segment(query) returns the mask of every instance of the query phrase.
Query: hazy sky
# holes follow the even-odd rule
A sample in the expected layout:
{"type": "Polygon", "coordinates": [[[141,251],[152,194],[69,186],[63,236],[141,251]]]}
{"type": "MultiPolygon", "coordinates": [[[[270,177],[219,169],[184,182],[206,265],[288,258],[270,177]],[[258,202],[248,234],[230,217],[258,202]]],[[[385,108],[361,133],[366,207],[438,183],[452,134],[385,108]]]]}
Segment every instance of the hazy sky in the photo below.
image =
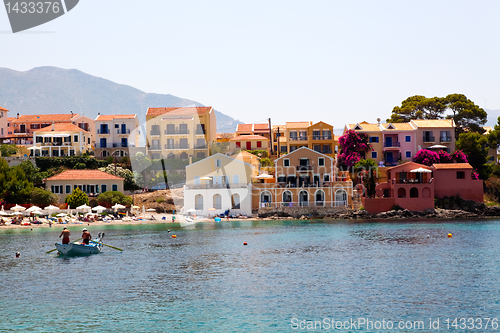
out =
{"type": "Polygon", "coordinates": [[[341,130],[346,122],[376,121],[376,117],[388,118],[393,107],[411,95],[444,96],[450,93],[463,93],[481,107],[489,109],[500,109],[500,23],[500,1],[423,1],[305,1],[277,0],[227,1],[195,0],[161,1],[101,0],[80,0],[79,4],[67,14],[53,21],[22,33],[12,34],[5,10],[0,9],[0,32],[1,45],[0,66],[22,71],[46,65],[75,69],[149,92],[170,94],[200,102],[244,122],[259,122],[271,117],[274,125],[289,121],[326,121],[341,130]]]}

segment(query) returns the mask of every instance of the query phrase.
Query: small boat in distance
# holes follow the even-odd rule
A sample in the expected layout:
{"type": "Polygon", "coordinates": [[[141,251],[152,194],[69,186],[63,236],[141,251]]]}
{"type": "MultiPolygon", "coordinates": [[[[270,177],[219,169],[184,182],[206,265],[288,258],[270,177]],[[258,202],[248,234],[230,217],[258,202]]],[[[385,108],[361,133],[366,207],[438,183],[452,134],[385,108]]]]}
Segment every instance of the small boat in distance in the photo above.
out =
{"type": "Polygon", "coordinates": [[[100,232],[98,238],[94,240],[91,240],[89,244],[77,243],[71,243],[67,244],[55,243],[55,247],[60,255],[69,256],[75,256],[84,255],[97,254],[101,252],[102,245],[102,239],[104,236],[104,232],[101,236],[100,232]]]}

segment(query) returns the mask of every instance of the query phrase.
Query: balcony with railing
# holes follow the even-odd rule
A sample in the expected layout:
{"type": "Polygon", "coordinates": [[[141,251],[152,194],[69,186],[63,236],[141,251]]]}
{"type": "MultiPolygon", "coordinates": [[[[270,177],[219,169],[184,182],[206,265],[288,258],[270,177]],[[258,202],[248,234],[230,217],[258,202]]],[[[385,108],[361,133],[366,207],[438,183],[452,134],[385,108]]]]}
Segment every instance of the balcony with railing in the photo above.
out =
{"type": "Polygon", "coordinates": [[[130,133],[130,129],[124,129],[126,130],[118,129],[117,130],[117,134],[122,135],[129,135],[130,133]]]}
{"type": "Polygon", "coordinates": [[[308,139],[308,137],[303,135],[301,136],[290,136],[290,141],[307,141],[308,139]]]}
{"type": "Polygon", "coordinates": [[[306,172],[311,171],[315,168],[311,165],[299,165],[295,167],[298,172],[306,172]]]}
{"type": "Polygon", "coordinates": [[[291,207],[289,208],[296,207],[345,207],[349,204],[347,200],[340,201],[312,201],[290,202],[259,202],[259,208],[282,208],[291,207]]]}
{"type": "Polygon", "coordinates": [[[202,129],[197,129],[196,131],[196,135],[205,135],[205,131],[202,129]]]}
{"type": "Polygon", "coordinates": [[[197,144],[195,145],[194,145],[193,149],[207,149],[208,147],[208,145],[206,144],[197,144]]]}
{"type": "Polygon", "coordinates": [[[161,134],[160,130],[151,130],[150,133],[151,136],[160,136],[161,134]]]}
{"type": "Polygon", "coordinates": [[[15,135],[27,135],[31,133],[29,129],[26,129],[23,131],[19,129],[15,129],[14,132],[15,135]]]}
{"type": "Polygon", "coordinates": [[[448,143],[452,141],[452,137],[451,136],[448,136],[444,137],[440,137],[440,142],[443,143],[448,143]]]}
{"type": "Polygon", "coordinates": [[[97,129],[97,134],[100,135],[105,135],[110,134],[110,130],[108,129],[97,129]]]}
{"type": "MultiPolygon", "coordinates": [[[[189,129],[168,129],[164,131],[165,136],[166,135],[185,135],[190,133],[189,129]]],[[[203,134],[202,132],[201,134],[203,134]]]]}
{"type": "Polygon", "coordinates": [[[165,144],[165,148],[166,150],[183,149],[189,149],[190,145],[188,144],[165,144]]]}
{"type": "Polygon", "coordinates": [[[384,143],[384,147],[387,148],[396,148],[400,147],[400,142],[390,141],[385,141],[384,143]]]}
{"type": "Polygon", "coordinates": [[[156,145],[149,145],[147,146],[148,150],[161,150],[161,147],[156,145]]]}
{"type": "Polygon", "coordinates": [[[423,136],[423,142],[426,143],[430,143],[435,142],[435,137],[433,136],[423,136]]]}

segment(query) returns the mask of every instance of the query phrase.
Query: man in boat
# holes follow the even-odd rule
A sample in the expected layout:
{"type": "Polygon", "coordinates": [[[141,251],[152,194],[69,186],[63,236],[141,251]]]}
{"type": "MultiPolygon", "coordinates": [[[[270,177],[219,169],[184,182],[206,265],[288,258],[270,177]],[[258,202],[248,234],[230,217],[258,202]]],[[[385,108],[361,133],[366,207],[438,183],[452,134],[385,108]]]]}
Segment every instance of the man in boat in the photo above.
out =
{"type": "Polygon", "coordinates": [[[70,232],[65,226],[59,237],[62,237],[62,244],[69,244],[70,242],[70,232]]]}
{"type": "Polygon", "coordinates": [[[88,245],[90,240],[92,239],[91,235],[90,234],[85,227],[82,231],[83,231],[82,237],[83,239],[83,243],[88,245]]]}

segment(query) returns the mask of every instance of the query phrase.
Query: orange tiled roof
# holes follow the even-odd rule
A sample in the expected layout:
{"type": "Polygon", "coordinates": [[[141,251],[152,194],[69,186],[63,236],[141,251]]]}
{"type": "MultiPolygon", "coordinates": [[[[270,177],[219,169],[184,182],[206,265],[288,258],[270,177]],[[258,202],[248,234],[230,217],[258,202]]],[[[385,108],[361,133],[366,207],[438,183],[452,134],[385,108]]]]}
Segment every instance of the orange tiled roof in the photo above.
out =
{"type": "MultiPolygon", "coordinates": [[[[367,131],[372,132],[377,131],[381,131],[381,130],[378,125],[379,124],[371,124],[364,122],[358,124],[362,127],[362,131],[367,131]]],[[[349,129],[353,129],[355,128],[357,124],[348,124],[349,129]]]]}
{"type": "Polygon", "coordinates": [[[17,118],[15,117],[8,117],[7,120],[9,122],[11,122],[17,118]]]}
{"type": "Polygon", "coordinates": [[[239,135],[241,136],[237,136],[229,140],[230,141],[240,141],[257,140],[268,140],[267,138],[259,135],[239,135]]]}
{"type": "Polygon", "coordinates": [[[264,131],[262,130],[268,131],[269,129],[269,124],[254,124],[254,131],[264,131]]]}
{"type": "Polygon", "coordinates": [[[410,120],[419,127],[455,127],[453,119],[438,119],[434,120],[410,120]]]}
{"type": "Polygon", "coordinates": [[[110,121],[116,119],[132,119],[136,118],[136,114],[129,114],[127,115],[99,115],[96,119],[96,121],[110,121]]]}
{"type": "Polygon", "coordinates": [[[43,122],[69,122],[73,119],[80,115],[76,114],[40,114],[38,115],[21,115],[16,119],[11,122],[15,123],[36,122],[40,123],[43,122]]]}
{"type": "Polygon", "coordinates": [[[32,130],[35,132],[68,132],[81,131],[86,133],[90,132],[86,131],[71,123],[55,123],[54,126],[54,131],[52,131],[52,125],[39,129],[32,130]]]}
{"type": "Polygon", "coordinates": [[[386,127],[390,124],[388,123],[382,123],[384,124],[380,124],[383,126],[384,130],[390,131],[397,130],[414,130],[409,123],[391,123],[391,125],[396,129],[389,129],[386,127]]]}
{"type": "Polygon", "coordinates": [[[45,180],[88,180],[107,179],[111,179],[122,180],[125,178],[118,177],[104,172],[99,170],[67,170],[63,172],[51,177],[45,180]]]}
{"type": "Polygon", "coordinates": [[[253,124],[237,124],[236,132],[252,132],[253,126],[253,124]]]}
{"type": "Polygon", "coordinates": [[[277,132],[278,128],[280,129],[280,132],[284,131],[286,129],[285,125],[273,125],[272,127],[272,131],[277,132]]]}
{"type": "Polygon", "coordinates": [[[164,115],[166,114],[171,115],[201,115],[209,112],[213,107],[159,107],[157,108],[148,108],[146,115],[149,116],[149,115],[153,116],[164,115]]]}
{"type": "Polygon", "coordinates": [[[0,106],[0,111],[10,111],[8,109],[1,107],[0,106]]]}
{"type": "Polygon", "coordinates": [[[472,166],[468,163],[441,163],[439,164],[433,164],[433,167],[436,169],[472,169],[472,166]]]}
{"type": "Polygon", "coordinates": [[[312,125],[312,122],[305,121],[307,122],[286,122],[286,128],[292,129],[297,128],[306,128],[312,125]]]}

